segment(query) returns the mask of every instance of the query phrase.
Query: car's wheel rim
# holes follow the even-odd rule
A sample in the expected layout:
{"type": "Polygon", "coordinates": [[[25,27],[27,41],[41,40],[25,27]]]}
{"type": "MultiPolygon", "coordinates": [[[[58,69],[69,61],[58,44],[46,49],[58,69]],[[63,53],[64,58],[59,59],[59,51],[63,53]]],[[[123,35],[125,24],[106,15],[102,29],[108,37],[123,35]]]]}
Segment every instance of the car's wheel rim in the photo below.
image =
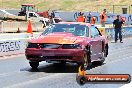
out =
{"type": "Polygon", "coordinates": [[[102,58],[105,57],[105,51],[103,51],[102,54],[102,58]]]}
{"type": "Polygon", "coordinates": [[[106,47],[103,52],[101,53],[103,53],[103,57],[106,57],[106,47]]]}
{"type": "Polygon", "coordinates": [[[88,65],[88,62],[87,53],[84,57],[84,68],[86,69],[88,65]]]}
{"type": "Polygon", "coordinates": [[[102,52],[102,56],[101,60],[102,64],[105,60],[106,54],[106,49],[102,52]]]}

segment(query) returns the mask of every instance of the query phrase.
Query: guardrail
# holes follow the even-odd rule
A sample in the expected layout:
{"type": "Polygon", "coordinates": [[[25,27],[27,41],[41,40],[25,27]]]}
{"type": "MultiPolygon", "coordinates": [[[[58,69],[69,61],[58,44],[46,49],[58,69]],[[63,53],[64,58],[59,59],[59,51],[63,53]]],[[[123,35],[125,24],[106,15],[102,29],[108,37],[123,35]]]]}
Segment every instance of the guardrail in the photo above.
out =
{"type": "Polygon", "coordinates": [[[11,55],[24,53],[26,46],[26,39],[14,39],[12,40],[8,40],[0,41],[0,56],[2,56],[11,55]]]}
{"type": "MultiPolygon", "coordinates": [[[[10,33],[4,33],[6,34],[1,34],[0,37],[1,41],[0,39],[0,56],[14,55],[17,54],[24,54],[26,46],[28,39],[32,38],[31,37],[31,34],[27,33],[15,33],[11,35],[10,33]]],[[[38,33],[33,33],[33,37],[37,37],[42,33],[40,32],[38,33]]]]}
{"type": "MultiPolygon", "coordinates": [[[[106,35],[106,37],[107,35],[109,40],[113,40],[115,36],[114,28],[110,27],[111,28],[107,27],[99,27],[99,29],[101,33],[106,35]]],[[[132,26],[126,26],[122,28],[122,34],[123,38],[132,37],[132,26]]]]}
{"type": "MultiPolygon", "coordinates": [[[[24,38],[28,38],[32,35],[29,33],[0,33],[0,40],[6,40],[19,39],[24,38]]],[[[36,37],[40,35],[42,33],[40,32],[33,32],[33,37],[36,37]]]]}
{"type": "MultiPolygon", "coordinates": [[[[28,22],[19,22],[13,21],[9,22],[5,21],[1,21],[3,22],[0,22],[0,32],[17,32],[18,31],[18,27],[21,32],[27,31],[27,26],[28,22]]],[[[33,31],[43,31],[43,24],[40,22],[32,22],[32,27],[33,31]]]]}

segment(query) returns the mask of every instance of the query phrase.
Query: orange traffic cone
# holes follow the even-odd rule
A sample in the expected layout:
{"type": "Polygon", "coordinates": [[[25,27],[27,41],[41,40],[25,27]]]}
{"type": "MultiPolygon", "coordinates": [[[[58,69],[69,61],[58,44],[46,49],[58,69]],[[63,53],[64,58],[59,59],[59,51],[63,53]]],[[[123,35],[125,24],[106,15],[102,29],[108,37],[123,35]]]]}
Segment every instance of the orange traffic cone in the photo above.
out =
{"type": "Polygon", "coordinates": [[[30,19],[28,22],[27,34],[28,33],[32,34],[31,35],[31,37],[33,37],[32,26],[30,19]]]}
{"type": "Polygon", "coordinates": [[[81,65],[78,70],[79,75],[84,76],[86,75],[84,74],[86,74],[84,69],[81,65]]]}
{"type": "Polygon", "coordinates": [[[18,26],[17,34],[18,33],[22,32],[20,30],[18,26]]]}

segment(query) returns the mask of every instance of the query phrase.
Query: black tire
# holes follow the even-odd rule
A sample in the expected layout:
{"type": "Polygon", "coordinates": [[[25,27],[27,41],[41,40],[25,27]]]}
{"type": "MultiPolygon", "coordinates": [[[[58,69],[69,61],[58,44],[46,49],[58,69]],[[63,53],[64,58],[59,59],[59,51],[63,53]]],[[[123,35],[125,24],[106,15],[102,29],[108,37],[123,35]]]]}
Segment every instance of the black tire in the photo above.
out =
{"type": "Polygon", "coordinates": [[[91,58],[91,53],[90,46],[87,47],[88,52],[87,50],[88,62],[88,67],[89,69],[92,65],[91,58]]]}
{"type": "Polygon", "coordinates": [[[105,49],[105,57],[109,56],[108,55],[108,48],[109,48],[108,44],[106,44],[105,49]]]}
{"type": "Polygon", "coordinates": [[[39,65],[39,62],[31,62],[33,61],[29,62],[29,63],[32,68],[33,69],[37,69],[39,65]]]}
{"type": "Polygon", "coordinates": [[[62,61],[58,63],[53,63],[54,65],[58,65],[65,66],[66,64],[66,62],[64,61],[62,61]]]}
{"type": "Polygon", "coordinates": [[[66,65],[66,62],[65,61],[61,61],[61,62],[57,64],[64,66],[66,65]]]}
{"type": "Polygon", "coordinates": [[[62,65],[66,65],[66,62],[65,61],[61,61],[60,65],[61,64],[62,65]]]}
{"type": "Polygon", "coordinates": [[[90,68],[92,64],[91,61],[91,60],[90,47],[87,47],[87,50],[85,55],[83,59],[84,59],[84,61],[83,65],[85,69],[90,68]]]}
{"type": "Polygon", "coordinates": [[[104,63],[105,59],[105,57],[102,57],[102,60],[98,63],[101,65],[104,63]]]}

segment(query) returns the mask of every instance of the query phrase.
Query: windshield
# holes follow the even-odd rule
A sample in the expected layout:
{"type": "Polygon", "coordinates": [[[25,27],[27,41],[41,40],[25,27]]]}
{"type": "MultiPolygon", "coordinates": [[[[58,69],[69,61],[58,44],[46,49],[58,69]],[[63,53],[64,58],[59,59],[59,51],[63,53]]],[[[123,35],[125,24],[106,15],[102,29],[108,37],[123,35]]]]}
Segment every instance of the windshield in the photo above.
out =
{"type": "Polygon", "coordinates": [[[88,27],[84,25],[76,24],[55,24],[51,25],[47,28],[45,30],[42,34],[42,35],[46,35],[50,33],[59,32],[64,32],[71,33],[75,36],[83,36],[88,37],[88,33],[89,35],[88,31],[88,27]]]}

